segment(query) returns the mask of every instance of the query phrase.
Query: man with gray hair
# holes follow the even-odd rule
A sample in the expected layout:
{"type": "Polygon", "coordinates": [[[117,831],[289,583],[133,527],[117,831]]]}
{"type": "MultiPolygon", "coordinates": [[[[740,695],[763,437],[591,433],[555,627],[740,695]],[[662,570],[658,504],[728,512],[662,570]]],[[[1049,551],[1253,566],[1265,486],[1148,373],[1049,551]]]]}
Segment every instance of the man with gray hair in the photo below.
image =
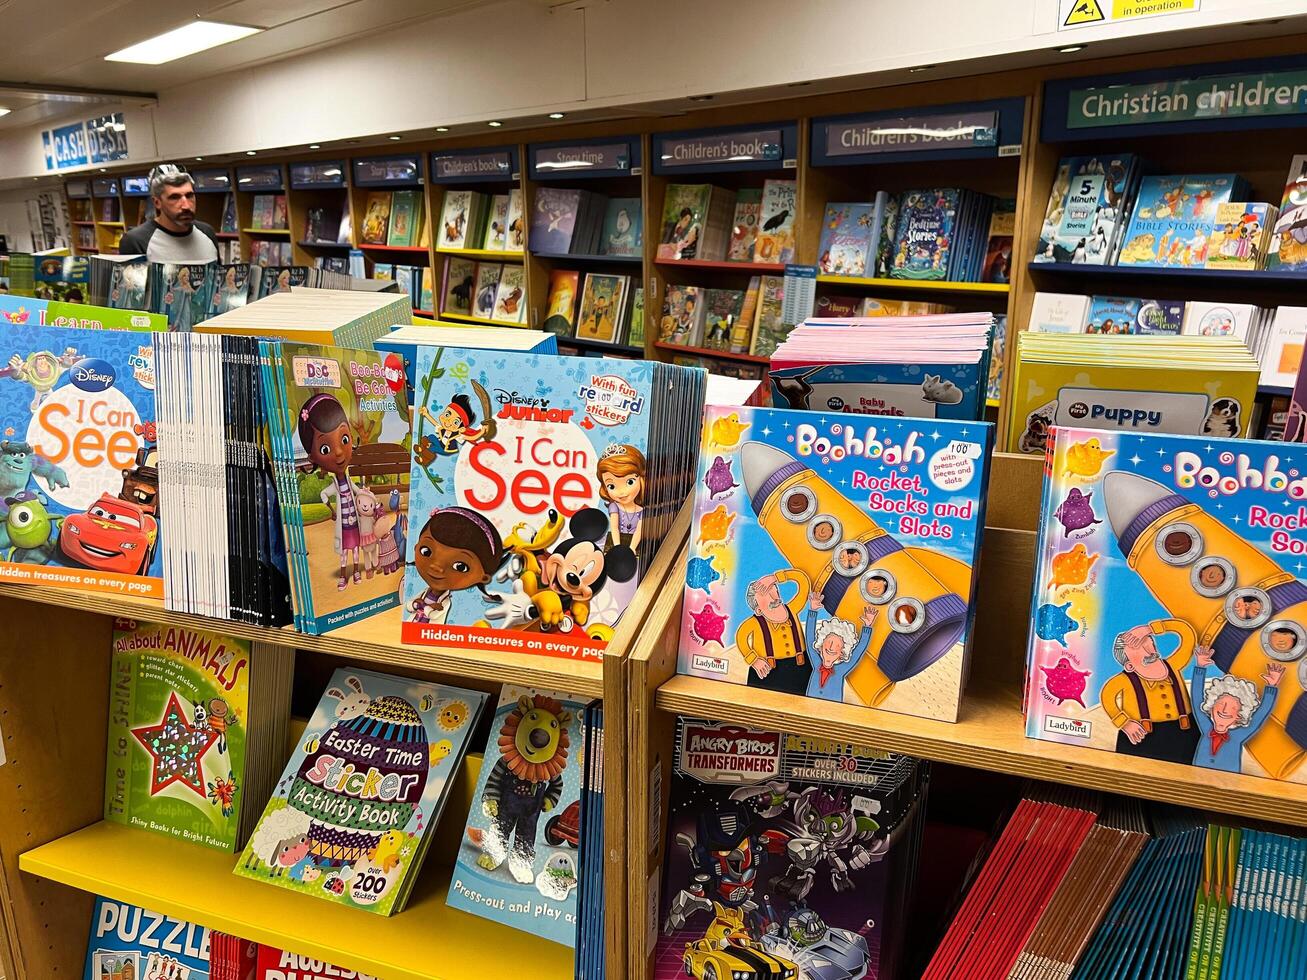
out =
{"type": "Polygon", "coordinates": [[[120,241],[119,253],[123,255],[145,255],[150,262],[184,264],[199,264],[217,261],[219,256],[215,232],[211,226],[195,219],[196,195],[191,175],[175,165],[161,164],[150,172],[150,189],[155,211],[153,219],[125,233],[120,241]]]}

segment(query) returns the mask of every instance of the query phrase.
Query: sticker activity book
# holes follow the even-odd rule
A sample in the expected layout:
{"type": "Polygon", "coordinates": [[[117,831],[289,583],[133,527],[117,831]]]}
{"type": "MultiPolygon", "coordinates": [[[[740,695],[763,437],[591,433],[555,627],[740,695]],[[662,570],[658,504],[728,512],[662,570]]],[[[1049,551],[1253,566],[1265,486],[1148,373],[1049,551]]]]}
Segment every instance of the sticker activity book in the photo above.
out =
{"type": "Polygon", "coordinates": [[[500,698],[446,900],[449,905],[567,946],[575,944],[579,852],[584,733],[582,719],[587,703],[568,694],[504,685],[500,698]]]}
{"type": "Polygon", "coordinates": [[[1299,445],[1213,438],[1134,434],[1056,427],[1048,444],[1025,694],[1028,737],[1232,772],[1307,783],[1307,588],[1301,583],[1303,500],[1307,495],[1307,454],[1299,445]]]}
{"type": "Polygon", "coordinates": [[[975,564],[979,547],[992,425],[983,422],[864,417],[770,409],[710,406],[706,412],[685,591],[679,660],[680,673],[828,700],[867,705],[949,721],[956,720],[966,669],[975,564]]]}
{"type": "Polygon", "coordinates": [[[350,668],[336,669],[233,873],[350,907],[388,916],[403,909],[448,796],[451,781],[458,772],[485,695],[478,692],[350,668]]]}

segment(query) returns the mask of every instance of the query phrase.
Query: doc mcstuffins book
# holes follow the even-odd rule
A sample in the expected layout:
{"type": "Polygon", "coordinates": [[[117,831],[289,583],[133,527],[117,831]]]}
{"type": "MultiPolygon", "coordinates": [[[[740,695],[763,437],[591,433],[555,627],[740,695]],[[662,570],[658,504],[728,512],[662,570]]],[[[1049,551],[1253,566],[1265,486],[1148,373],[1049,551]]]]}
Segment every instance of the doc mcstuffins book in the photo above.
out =
{"type": "Polygon", "coordinates": [[[471,808],[454,867],[446,904],[569,947],[575,945],[581,814],[585,700],[563,693],[505,685],[495,712],[471,808]]]}
{"type": "Polygon", "coordinates": [[[1139,757],[1307,783],[1307,592],[1302,529],[1307,526],[1307,452],[1300,445],[1196,436],[1138,434],[1057,426],[1048,440],[1028,652],[1025,703],[1027,737],[1139,757]]]}
{"type": "Polygon", "coordinates": [[[709,406],[705,418],[686,577],[678,672],[828,701],[860,704],[946,721],[955,721],[966,676],[976,562],[983,528],[987,470],[993,426],[985,422],[862,416],[746,407],[709,406]]]}
{"type": "Polygon", "coordinates": [[[92,917],[82,980],[210,980],[210,929],[123,902],[97,896],[92,917]]]}
{"type": "Polygon", "coordinates": [[[386,916],[403,910],[460,767],[485,696],[479,692],[352,668],[338,668],[333,674],[233,873],[348,907],[386,916]]]}
{"type": "Polygon", "coordinates": [[[163,595],[158,549],[162,520],[156,505],[157,475],[141,465],[140,451],[152,448],[155,436],[155,380],[153,351],[148,334],[116,330],[91,330],[11,324],[4,330],[0,391],[4,434],[0,441],[0,580],[153,597],[163,595]],[[143,485],[147,492],[139,498],[134,490],[143,485]]]}
{"type": "Polygon", "coordinates": [[[647,362],[423,346],[417,352],[408,545],[402,635],[406,643],[457,644],[477,649],[598,660],[693,478],[692,447],[697,443],[705,380],[702,370],[647,362]]]}
{"type": "Polygon", "coordinates": [[[672,762],[653,979],[696,977],[842,978],[897,978],[908,918],[901,911],[909,906],[924,817],[929,763],[836,741],[785,734],[680,717],[672,762]]]}

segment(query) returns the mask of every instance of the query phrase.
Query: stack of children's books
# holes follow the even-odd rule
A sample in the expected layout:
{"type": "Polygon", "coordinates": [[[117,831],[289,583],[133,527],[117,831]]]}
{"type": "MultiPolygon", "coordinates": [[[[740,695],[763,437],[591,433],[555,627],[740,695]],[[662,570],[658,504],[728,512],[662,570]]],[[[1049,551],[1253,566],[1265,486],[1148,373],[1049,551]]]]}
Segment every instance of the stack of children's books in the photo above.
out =
{"type": "Polygon", "coordinates": [[[433,310],[433,280],[430,266],[398,264],[374,263],[372,279],[395,281],[400,293],[408,296],[414,309],[429,311],[433,310]]]}
{"type": "Polygon", "coordinates": [[[797,326],[771,356],[770,377],[775,407],[910,418],[983,419],[992,347],[993,316],[987,312],[936,316],[811,319],[797,326]]]}
{"type": "Polygon", "coordinates": [[[706,184],[670,184],[666,187],[657,256],[662,261],[696,260],[701,261],[726,261],[729,255],[731,261],[766,262],[789,261],[778,256],[784,251],[783,233],[787,224],[790,229],[789,256],[793,255],[792,230],[796,209],[793,204],[787,209],[778,207],[786,184],[792,200],[793,181],[769,181],[772,201],[766,202],[767,191],[750,195],[738,205],[736,194],[724,188],[706,184]],[[769,202],[772,207],[766,220],[761,214],[769,202]],[[765,246],[772,257],[760,258],[761,251],[765,246]]]}
{"type": "Polygon", "coordinates": [[[634,295],[631,276],[589,272],[585,276],[573,338],[596,343],[620,344],[625,342],[632,311],[634,295]]]}
{"type": "Polygon", "coordinates": [[[77,327],[89,330],[119,330],[153,332],[167,329],[167,320],[162,314],[147,312],[144,308],[125,309],[45,299],[11,293],[0,293],[0,326],[19,325],[77,327]]]}
{"type": "Polygon", "coordinates": [[[528,239],[531,252],[543,255],[599,255],[609,248],[608,238],[611,234],[617,238],[608,254],[637,254],[633,229],[626,223],[634,220],[639,211],[638,199],[618,199],[618,210],[625,210],[626,216],[622,232],[617,232],[617,213],[613,212],[609,223],[611,201],[603,194],[577,188],[549,187],[536,188],[533,207],[528,219],[529,230],[528,239]]]}
{"type": "Polygon", "coordinates": [[[423,346],[449,347],[454,346],[482,350],[533,352],[545,354],[557,354],[557,338],[549,332],[514,328],[467,326],[439,324],[397,326],[372,344],[376,350],[386,355],[385,368],[388,376],[394,371],[403,371],[410,406],[414,405],[414,387],[418,347],[423,346]]]}
{"type": "Polygon", "coordinates": [[[286,741],[294,658],[290,651],[208,631],[119,619],[113,632],[104,819],[224,851],[240,850],[253,828],[278,774],[274,761],[281,758],[286,741]]]}
{"type": "Polygon", "coordinates": [[[439,313],[452,318],[464,317],[486,322],[525,323],[527,313],[526,277],[523,265],[511,262],[475,261],[461,257],[449,257],[444,265],[439,313]]]}
{"type": "Polygon", "coordinates": [[[882,255],[881,243],[891,241],[897,216],[897,197],[881,190],[871,202],[828,203],[824,211],[818,250],[818,268],[820,275],[874,278],[887,271],[881,261],[882,255]]]}
{"type": "Polygon", "coordinates": [[[1138,184],[1140,161],[1135,155],[1127,154],[1067,157],[1058,163],[1033,261],[1037,263],[1065,262],[1093,265],[1109,265],[1123,236],[1125,212],[1138,184]]]}
{"type": "Polygon", "coordinates": [[[846,978],[902,976],[910,952],[906,940],[925,815],[929,770],[926,762],[830,740],[811,739],[684,717],[678,719],[664,839],[662,898],[649,937],[655,939],[653,980],[693,977],[846,978]]]}
{"type": "Polygon", "coordinates": [[[587,658],[599,657],[692,483],[705,380],[703,371],[656,363],[423,346],[417,348],[408,541],[403,636],[407,642],[463,645],[488,650],[587,658]]]}
{"type": "MultiPolygon", "coordinates": [[[[233,872],[237,875],[348,907],[386,916],[404,910],[463,760],[486,695],[479,692],[351,668],[336,669],[233,872]]],[[[499,813],[514,824],[516,801],[508,801],[499,813]]]]}
{"type": "Polygon", "coordinates": [[[1009,446],[1022,453],[1044,453],[1052,425],[1104,428],[1122,433],[1163,433],[1235,438],[1247,436],[1262,368],[1245,343],[1236,337],[1125,336],[1108,343],[1097,337],[1025,331],[1017,334],[1013,403],[1009,421],[1009,446]]]}
{"type": "Polygon", "coordinates": [[[685,587],[679,659],[680,673],[824,700],[872,706],[946,721],[956,721],[967,671],[976,564],[984,522],[984,501],[993,425],[980,421],[857,416],[834,410],[808,411],[710,406],[706,409],[685,587]]]}
{"type": "Polygon", "coordinates": [[[296,288],[279,292],[253,303],[210,318],[196,328],[202,333],[233,334],[353,347],[368,347],[398,324],[410,324],[414,315],[409,297],[391,292],[377,292],[344,288],[296,288]]]}
{"type": "Polygon", "coordinates": [[[525,228],[523,220],[521,191],[517,188],[493,195],[473,190],[450,187],[445,189],[437,238],[437,251],[479,250],[520,253],[524,250],[525,228]]]}
{"type": "Polygon", "coordinates": [[[425,220],[423,191],[419,189],[402,189],[393,191],[372,191],[368,195],[362,220],[360,242],[366,244],[405,248],[426,248],[429,238],[429,230],[425,220]]]}
{"type": "Polygon", "coordinates": [[[274,231],[289,230],[287,206],[287,198],[285,194],[255,194],[252,199],[250,227],[257,230],[270,230],[274,231]]]}
{"type": "Polygon", "coordinates": [[[904,192],[900,197],[896,229],[894,234],[888,274],[893,279],[975,281],[980,279],[989,255],[990,229],[995,200],[986,195],[960,188],[931,188],[904,192]]]}

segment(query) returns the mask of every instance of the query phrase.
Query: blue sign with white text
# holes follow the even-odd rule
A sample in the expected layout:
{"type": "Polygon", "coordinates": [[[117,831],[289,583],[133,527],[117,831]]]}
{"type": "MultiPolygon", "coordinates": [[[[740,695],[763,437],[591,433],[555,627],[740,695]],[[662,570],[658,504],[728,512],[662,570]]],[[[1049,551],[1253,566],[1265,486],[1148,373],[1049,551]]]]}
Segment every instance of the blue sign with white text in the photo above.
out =
{"type": "Polygon", "coordinates": [[[78,122],[42,132],[42,136],[47,170],[58,170],[88,165],[88,155],[85,137],[84,123],[78,122]]]}

